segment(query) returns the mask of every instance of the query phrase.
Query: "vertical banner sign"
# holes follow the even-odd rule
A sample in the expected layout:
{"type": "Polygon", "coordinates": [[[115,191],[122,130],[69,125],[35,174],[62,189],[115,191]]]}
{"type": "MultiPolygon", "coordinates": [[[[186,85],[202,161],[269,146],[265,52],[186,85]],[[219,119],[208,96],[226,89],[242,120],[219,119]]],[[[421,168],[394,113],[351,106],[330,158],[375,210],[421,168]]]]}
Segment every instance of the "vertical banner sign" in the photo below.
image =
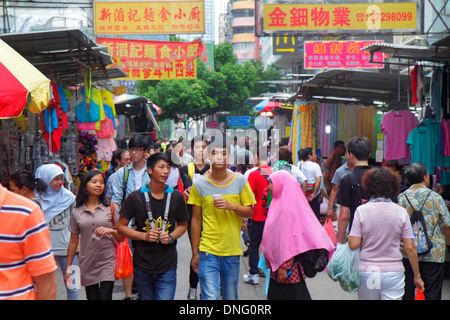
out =
{"type": "MultiPolygon", "coordinates": [[[[368,51],[362,51],[362,48],[369,45],[383,43],[383,41],[367,41],[304,41],[304,69],[324,69],[347,68],[384,68],[384,63],[370,63],[369,61],[370,55],[368,51]]],[[[384,61],[384,54],[381,52],[376,52],[374,55],[374,61],[384,61]]]]}
{"type": "Polygon", "coordinates": [[[119,67],[129,75],[127,79],[134,80],[164,80],[187,79],[197,79],[197,63],[196,59],[201,56],[203,49],[203,44],[199,39],[192,42],[171,42],[151,41],[131,40],[108,38],[97,38],[97,43],[108,48],[108,50],[114,62],[114,65],[119,67]]]}
{"type": "Polygon", "coordinates": [[[178,34],[205,33],[205,23],[204,0],[200,1],[94,1],[94,12],[95,34],[178,34]]]}
{"type": "Polygon", "coordinates": [[[202,54],[201,58],[205,65],[208,70],[210,71],[214,70],[214,61],[213,50],[214,46],[213,43],[204,43],[203,53],[202,54]]]}
{"type": "Polygon", "coordinates": [[[263,25],[264,31],[305,31],[328,30],[373,30],[388,29],[392,30],[409,29],[416,29],[417,22],[416,17],[417,2],[412,2],[384,3],[365,3],[347,4],[343,3],[335,4],[263,4],[263,14],[264,18],[263,25]]]}

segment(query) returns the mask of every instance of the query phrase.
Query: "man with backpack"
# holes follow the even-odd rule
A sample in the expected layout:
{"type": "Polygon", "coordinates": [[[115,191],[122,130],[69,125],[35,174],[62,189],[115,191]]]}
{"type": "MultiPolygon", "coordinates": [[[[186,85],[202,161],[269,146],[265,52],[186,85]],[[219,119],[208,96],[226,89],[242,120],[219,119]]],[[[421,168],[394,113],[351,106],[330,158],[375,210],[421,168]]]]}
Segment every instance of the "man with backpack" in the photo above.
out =
{"type": "MultiPolygon", "coordinates": [[[[206,155],[207,141],[201,136],[195,136],[191,142],[191,150],[193,157],[193,161],[181,167],[180,174],[183,184],[185,197],[188,198],[194,181],[205,174],[210,170],[210,164],[206,162],[206,155]]],[[[193,269],[191,265],[190,266],[189,285],[188,300],[197,300],[198,274],[193,269]]],[[[190,233],[192,217],[192,205],[187,204],[188,216],[188,233],[190,239],[192,234],[190,233]]]]}
{"type": "Polygon", "coordinates": [[[337,239],[339,243],[346,243],[347,227],[350,231],[353,220],[353,217],[357,207],[369,200],[367,193],[361,185],[361,179],[365,172],[371,168],[368,163],[368,160],[372,152],[370,140],[366,137],[352,137],[347,144],[347,158],[350,166],[353,166],[353,171],[344,177],[340,182],[337,201],[341,208],[338,220],[338,230],[337,239]]]}
{"type": "MultiPolygon", "coordinates": [[[[136,135],[128,142],[128,148],[131,158],[131,164],[122,167],[111,176],[110,179],[114,179],[112,182],[112,192],[111,203],[115,203],[115,210],[118,211],[125,201],[125,200],[130,193],[150,183],[150,177],[146,169],[146,155],[148,154],[149,142],[146,136],[140,135],[136,135]]],[[[132,289],[133,277],[123,279],[124,288],[126,297],[125,300],[132,300],[132,289]]]]}

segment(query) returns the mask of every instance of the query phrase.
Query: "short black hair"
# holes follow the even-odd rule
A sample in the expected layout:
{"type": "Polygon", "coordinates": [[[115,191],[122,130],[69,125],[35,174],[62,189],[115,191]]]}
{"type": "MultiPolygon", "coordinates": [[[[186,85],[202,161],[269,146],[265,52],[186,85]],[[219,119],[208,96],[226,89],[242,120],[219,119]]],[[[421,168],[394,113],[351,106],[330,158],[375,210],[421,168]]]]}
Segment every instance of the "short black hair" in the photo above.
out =
{"type": "Polygon", "coordinates": [[[200,142],[206,142],[208,144],[206,140],[207,139],[204,139],[203,135],[198,135],[194,137],[191,141],[191,149],[194,150],[194,147],[195,143],[200,142]]]}
{"type": "Polygon", "coordinates": [[[338,140],[334,143],[334,148],[336,148],[340,146],[341,145],[345,145],[344,141],[338,140]]]}
{"type": "Polygon", "coordinates": [[[307,148],[301,149],[301,153],[300,156],[301,160],[306,161],[308,160],[310,155],[312,156],[313,154],[313,148],[309,148],[311,147],[307,148]]]}
{"type": "Polygon", "coordinates": [[[409,184],[415,184],[423,182],[426,175],[428,175],[428,171],[426,167],[421,163],[414,163],[407,167],[405,171],[405,173],[406,177],[409,184]]]}
{"type": "Polygon", "coordinates": [[[144,148],[144,149],[146,152],[149,148],[150,144],[149,140],[146,136],[142,135],[136,135],[132,137],[129,142],[128,145],[129,148],[144,148]]]}
{"type": "Polygon", "coordinates": [[[291,151],[285,146],[283,146],[279,148],[279,154],[278,156],[279,160],[283,160],[288,162],[291,163],[291,151]]]}
{"type": "Polygon", "coordinates": [[[151,168],[153,170],[155,166],[158,161],[163,160],[170,164],[172,163],[166,154],[161,152],[157,152],[150,156],[147,161],[147,168],[151,168]]]}
{"type": "Polygon", "coordinates": [[[348,141],[347,146],[348,153],[350,153],[354,155],[358,161],[367,161],[369,158],[372,152],[371,144],[370,140],[366,137],[362,137],[356,136],[358,137],[353,137],[348,141]]]}
{"type": "Polygon", "coordinates": [[[43,180],[39,178],[36,179],[34,175],[31,172],[24,170],[20,171],[18,171],[14,173],[10,176],[10,180],[20,189],[24,187],[32,191],[36,190],[37,193],[45,193],[47,189],[47,185],[44,180],[43,180]]]}
{"type": "Polygon", "coordinates": [[[124,149],[118,149],[113,152],[113,155],[111,159],[111,163],[113,167],[116,167],[120,164],[116,161],[121,161],[123,153],[128,151],[124,149]]]}

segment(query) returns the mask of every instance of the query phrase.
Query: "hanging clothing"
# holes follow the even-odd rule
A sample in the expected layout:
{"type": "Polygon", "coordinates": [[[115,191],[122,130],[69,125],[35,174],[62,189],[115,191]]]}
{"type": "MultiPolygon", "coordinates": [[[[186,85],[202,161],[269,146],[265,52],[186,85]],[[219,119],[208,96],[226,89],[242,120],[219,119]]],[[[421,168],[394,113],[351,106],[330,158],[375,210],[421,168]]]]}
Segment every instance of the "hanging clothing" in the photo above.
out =
{"type": "Polygon", "coordinates": [[[434,174],[436,163],[436,155],[440,150],[438,137],[433,129],[424,123],[424,124],[412,130],[409,135],[407,141],[411,151],[411,163],[419,162],[425,165],[427,169],[429,174],[434,174]],[[439,148],[437,152],[435,148],[439,148]]]}
{"type": "Polygon", "coordinates": [[[359,129],[359,136],[364,136],[368,138],[369,138],[372,148],[377,145],[376,144],[376,138],[374,135],[374,120],[376,111],[375,107],[359,107],[358,111],[359,119],[358,123],[360,124],[359,129]]]}
{"type": "Polygon", "coordinates": [[[410,110],[403,110],[399,111],[391,111],[384,115],[382,121],[380,130],[386,135],[385,156],[384,155],[385,160],[397,160],[411,157],[410,149],[406,143],[409,133],[415,128],[416,128],[419,122],[415,115],[410,110]]]}
{"type": "Polygon", "coordinates": [[[322,157],[328,157],[331,153],[332,147],[332,143],[330,139],[330,134],[325,133],[325,128],[327,124],[330,124],[330,128],[331,127],[330,120],[331,108],[329,104],[327,103],[320,103],[319,106],[319,137],[320,141],[321,153],[322,157]]]}

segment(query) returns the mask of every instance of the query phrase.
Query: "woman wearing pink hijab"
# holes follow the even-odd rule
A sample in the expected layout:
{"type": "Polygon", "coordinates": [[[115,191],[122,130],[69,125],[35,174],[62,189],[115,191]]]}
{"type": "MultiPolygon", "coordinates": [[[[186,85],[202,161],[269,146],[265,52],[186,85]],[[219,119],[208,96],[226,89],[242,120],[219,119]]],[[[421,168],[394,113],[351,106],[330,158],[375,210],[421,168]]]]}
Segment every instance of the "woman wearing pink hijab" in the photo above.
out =
{"type": "Polygon", "coordinates": [[[311,300],[304,278],[301,265],[293,258],[300,254],[313,249],[324,249],[331,253],[335,248],[328,235],[313,212],[296,179],[288,172],[283,169],[270,175],[271,184],[268,186],[273,198],[270,205],[263,233],[262,246],[266,261],[270,265],[271,271],[268,293],[268,300],[311,300]]]}

